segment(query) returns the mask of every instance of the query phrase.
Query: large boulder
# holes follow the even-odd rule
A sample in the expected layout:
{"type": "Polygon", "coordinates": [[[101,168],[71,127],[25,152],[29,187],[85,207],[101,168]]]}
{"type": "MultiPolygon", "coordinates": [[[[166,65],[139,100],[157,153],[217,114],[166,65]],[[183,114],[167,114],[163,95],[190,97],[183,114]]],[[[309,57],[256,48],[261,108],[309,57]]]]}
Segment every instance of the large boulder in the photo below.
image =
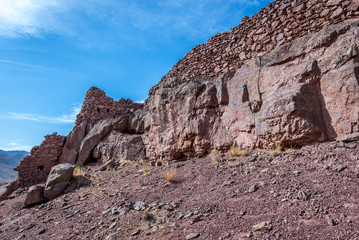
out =
{"type": "Polygon", "coordinates": [[[80,147],[82,141],[86,134],[87,124],[86,120],[79,125],[74,128],[67,137],[66,140],[65,144],[62,150],[62,153],[59,158],[59,163],[68,163],[73,164],[76,162],[77,156],[77,152],[80,147]]]}
{"type": "Polygon", "coordinates": [[[93,157],[103,163],[109,162],[111,159],[116,161],[122,158],[126,160],[137,161],[141,160],[145,158],[145,148],[142,137],[141,135],[130,134],[122,133],[117,131],[113,131],[97,145],[93,153],[93,157]]]}
{"type": "Polygon", "coordinates": [[[51,200],[61,195],[68,186],[71,179],[73,175],[74,168],[75,166],[71,164],[65,163],[67,164],[61,164],[57,165],[52,168],[45,185],[44,194],[45,198],[49,200],[51,200]]]}
{"type": "Polygon", "coordinates": [[[45,202],[46,200],[44,196],[44,185],[36,185],[31,187],[30,187],[27,193],[26,198],[24,205],[26,207],[27,207],[45,202]]]}
{"type": "Polygon", "coordinates": [[[80,165],[83,165],[91,159],[93,150],[96,146],[112,129],[121,119],[117,118],[107,118],[99,121],[94,125],[86,136],[82,141],[78,152],[78,157],[76,163],[80,165]]]}

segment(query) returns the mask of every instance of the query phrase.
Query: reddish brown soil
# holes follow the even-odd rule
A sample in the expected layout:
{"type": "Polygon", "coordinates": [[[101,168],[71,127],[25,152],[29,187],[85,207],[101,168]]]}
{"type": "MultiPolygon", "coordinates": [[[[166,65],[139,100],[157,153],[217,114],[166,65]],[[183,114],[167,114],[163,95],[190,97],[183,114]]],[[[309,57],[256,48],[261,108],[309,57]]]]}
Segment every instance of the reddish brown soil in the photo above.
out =
{"type": "Polygon", "coordinates": [[[91,184],[64,195],[39,207],[23,209],[22,206],[26,193],[21,194],[15,198],[0,203],[0,239],[172,239],[184,239],[194,232],[200,236],[195,239],[359,239],[359,145],[338,146],[335,142],[305,147],[273,158],[270,153],[254,152],[245,157],[222,157],[219,164],[214,165],[209,158],[191,160],[184,162],[173,162],[168,166],[151,168],[151,175],[145,175],[139,172],[144,166],[132,164],[121,164],[117,169],[101,172],[94,166],[85,170],[87,176],[93,180],[91,184]],[[170,167],[177,168],[176,182],[168,184],[162,176],[163,171],[170,167]],[[143,201],[145,210],[135,210],[132,202],[143,201]],[[113,207],[120,208],[119,214],[104,211],[113,207]],[[252,226],[263,223],[259,230],[255,231],[252,226]],[[347,168],[338,171],[343,165],[347,168]]]}

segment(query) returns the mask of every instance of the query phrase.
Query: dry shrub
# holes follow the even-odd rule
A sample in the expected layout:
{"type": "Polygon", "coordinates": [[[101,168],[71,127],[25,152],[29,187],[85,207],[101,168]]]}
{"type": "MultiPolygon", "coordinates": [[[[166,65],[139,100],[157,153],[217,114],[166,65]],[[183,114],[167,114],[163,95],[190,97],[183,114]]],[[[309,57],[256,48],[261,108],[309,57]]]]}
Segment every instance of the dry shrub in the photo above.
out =
{"type": "Polygon", "coordinates": [[[220,153],[218,150],[214,149],[213,149],[210,154],[210,159],[211,157],[212,164],[214,164],[214,165],[219,163],[220,153]]]}
{"type": "Polygon", "coordinates": [[[170,182],[174,182],[175,180],[175,179],[177,172],[175,168],[171,168],[169,169],[164,171],[163,173],[163,177],[164,177],[166,181],[170,182]]]}
{"type": "Polygon", "coordinates": [[[142,221],[148,226],[150,226],[156,222],[156,217],[154,213],[147,211],[145,211],[142,217],[142,221]]]}
{"type": "Polygon", "coordinates": [[[239,156],[247,156],[249,155],[249,151],[248,151],[245,149],[240,149],[240,148],[235,146],[231,146],[230,151],[231,151],[231,155],[232,157],[239,156]]]}

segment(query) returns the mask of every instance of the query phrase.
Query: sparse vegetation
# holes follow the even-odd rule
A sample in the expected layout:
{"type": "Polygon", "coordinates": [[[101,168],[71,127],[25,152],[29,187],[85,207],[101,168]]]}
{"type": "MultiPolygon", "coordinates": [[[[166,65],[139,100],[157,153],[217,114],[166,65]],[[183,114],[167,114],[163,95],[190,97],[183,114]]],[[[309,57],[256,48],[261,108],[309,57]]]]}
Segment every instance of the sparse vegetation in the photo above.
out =
{"type": "Polygon", "coordinates": [[[295,148],[296,150],[296,145],[290,145],[289,147],[285,149],[285,153],[289,154],[290,153],[294,152],[295,148]]]}
{"type": "Polygon", "coordinates": [[[217,164],[219,163],[220,153],[218,150],[214,149],[213,149],[210,154],[210,156],[212,164],[216,165],[217,164]]]}
{"type": "Polygon", "coordinates": [[[78,188],[89,184],[91,181],[85,173],[84,169],[88,168],[86,167],[88,166],[76,165],[74,169],[74,170],[73,174],[76,185],[78,188]]]}
{"type": "Polygon", "coordinates": [[[175,168],[171,168],[166,170],[163,172],[163,177],[164,177],[166,181],[170,182],[174,182],[177,174],[177,172],[175,168]]]}
{"type": "Polygon", "coordinates": [[[148,174],[151,170],[152,169],[148,166],[146,166],[142,168],[141,171],[143,174],[144,175],[148,175],[148,174]]]}
{"type": "Polygon", "coordinates": [[[84,176],[85,174],[84,175],[84,170],[86,167],[87,166],[77,165],[76,165],[74,169],[73,174],[74,177],[79,176],[84,176]]]}
{"type": "Polygon", "coordinates": [[[276,142],[274,148],[273,146],[272,153],[274,157],[275,157],[280,155],[282,151],[282,144],[280,142],[276,142]]]}
{"type": "Polygon", "coordinates": [[[242,149],[236,146],[231,146],[230,151],[231,151],[231,155],[232,157],[239,156],[247,156],[249,155],[249,151],[245,149],[242,149]]]}
{"type": "Polygon", "coordinates": [[[142,221],[148,226],[152,226],[151,225],[156,222],[156,218],[154,214],[148,211],[145,211],[142,217],[142,221]]]}

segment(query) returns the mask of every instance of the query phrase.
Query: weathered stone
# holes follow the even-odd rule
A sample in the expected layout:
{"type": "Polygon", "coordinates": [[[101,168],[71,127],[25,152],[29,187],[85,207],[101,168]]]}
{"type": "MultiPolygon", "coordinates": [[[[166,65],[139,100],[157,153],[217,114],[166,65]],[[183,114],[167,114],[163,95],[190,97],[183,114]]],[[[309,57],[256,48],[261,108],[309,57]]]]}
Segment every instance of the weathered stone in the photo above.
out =
{"type": "Polygon", "coordinates": [[[279,141],[283,145],[303,145],[318,141],[334,140],[348,134],[358,132],[359,120],[359,87],[358,83],[359,69],[356,62],[358,39],[355,34],[359,28],[359,20],[354,21],[346,21],[327,27],[315,34],[309,34],[284,45],[278,47],[261,57],[256,57],[246,62],[232,77],[215,81],[215,83],[225,83],[228,93],[228,103],[221,105],[218,91],[219,87],[214,88],[213,80],[207,77],[184,82],[178,77],[176,88],[169,88],[175,80],[162,80],[151,93],[143,110],[147,112],[145,119],[149,126],[145,128],[148,138],[145,142],[147,156],[154,159],[160,157],[168,160],[205,155],[212,149],[228,149],[232,144],[244,148],[269,148],[279,141]],[[344,98],[341,89],[346,89],[344,98]]]}
{"type": "Polygon", "coordinates": [[[118,120],[119,119],[111,118],[107,118],[101,120],[97,122],[82,141],[78,152],[78,157],[76,163],[80,165],[84,165],[85,163],[91,159],[93,150],[96,146],[111,130],[113,126],[113,125],[117,124],[118,120]]]}
{"type": "Polygon", "coordinates": [[[355,133],[346,135],[340,138],[340,141],[345,142],[359,141],[359,132],[357,132],[355,133]]]}
{"type": "Polygon", "coordinates": [[[62,150],[62,153],[59,158],[59,163],[66,163],[75,164],[77,157],[77,152],[80,146],[82,140],[85,136],[86,134],[87,124],[86,120],[79,125],[74,127],[74,128],[67,137],[66,140],[65,144],[62,150]]]}
{"type": "Polygon", "coordinates": [[[145,158],[145,147],[141,135],[121,133],[122,132],[113,131],[98,144],[94,150],[93,157],[104,163],[113,160],[118,160],[122,159],[134,161],[139,161],[145,158]]]}
{"type": "Polygon", "coordinates": [[[43,185],[36,185],[31,187],[30,187],[27,193],[26,198],[24,205],[26,207],[42,203],[46,200],[43,193],[44,187],[43,185]]]}
{"type": "Polygon", "coordinates": [[[46,199],[51,200],[57,197],[62,194],[69,184],[69,182],[73,175],[73,171],[75,166],[71,164],[60,164],[53,167],[46,182],[44,191],[44,195],[46,199]]]}
{"type": "Polygon", "coordinates": [[[143,104],[135,103],[129,99],[120,99],[119,101],[115,101],[111,98],[106,96],[104,91],[95,87],[91,87],[89,91],[86,94],[86,96],[80,112],[77,116],[76,122],[76,126],[80,125],[81,123],[85,121],[89,123],[94,123],[99,120],[108,117],[119,116],[123,116],[129,114],[138,109],[142,108],[143,104]]]}

